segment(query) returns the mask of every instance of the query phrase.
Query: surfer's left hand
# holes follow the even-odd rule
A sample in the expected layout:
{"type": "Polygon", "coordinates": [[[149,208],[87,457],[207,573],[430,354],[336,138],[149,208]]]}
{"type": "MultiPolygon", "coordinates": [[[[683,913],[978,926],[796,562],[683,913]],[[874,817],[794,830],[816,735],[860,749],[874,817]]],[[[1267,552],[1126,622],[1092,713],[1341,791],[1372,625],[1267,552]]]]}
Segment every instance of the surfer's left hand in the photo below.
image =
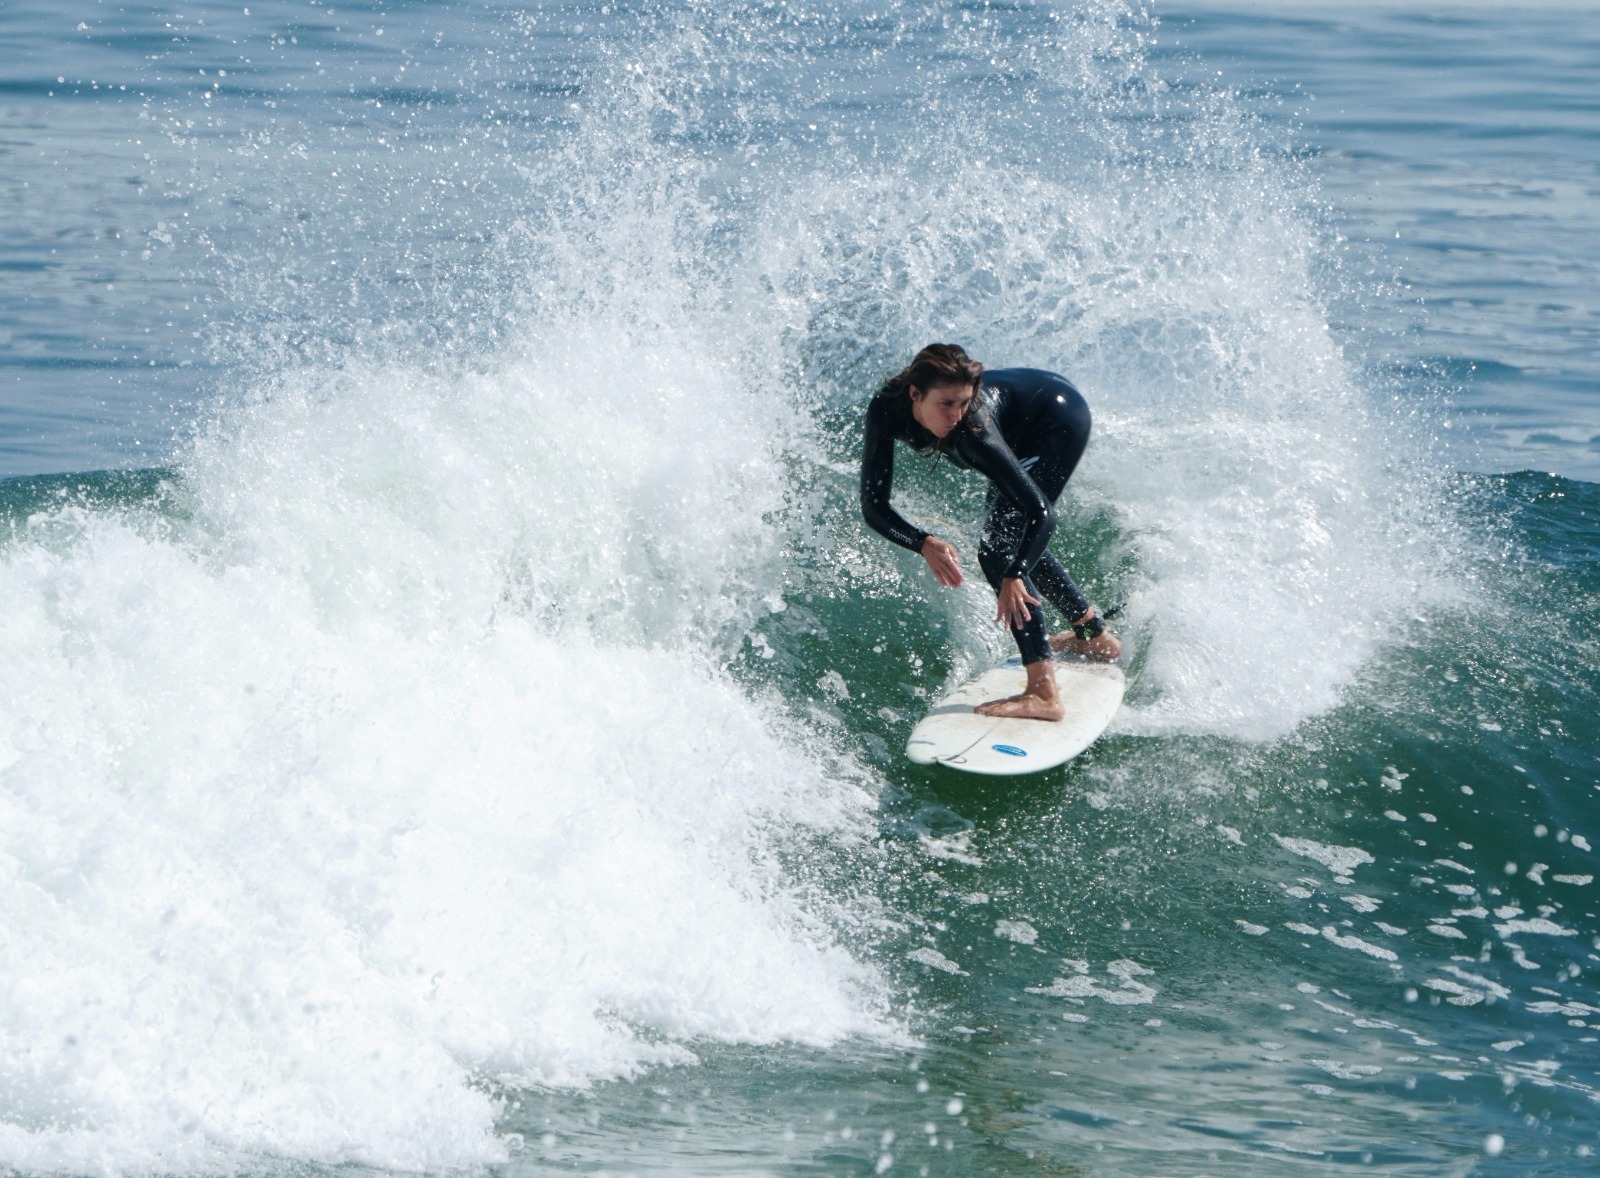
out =
{"type": "Polygon", "coordinates": [[[997,622],[1011,629],[1018,629],[1032,617],[1028,604],[1036,606],[1040,604],[1040,600],[1029,593],[1022,578],[1007,578],[1002,581],[998,597],[997,622]]]}

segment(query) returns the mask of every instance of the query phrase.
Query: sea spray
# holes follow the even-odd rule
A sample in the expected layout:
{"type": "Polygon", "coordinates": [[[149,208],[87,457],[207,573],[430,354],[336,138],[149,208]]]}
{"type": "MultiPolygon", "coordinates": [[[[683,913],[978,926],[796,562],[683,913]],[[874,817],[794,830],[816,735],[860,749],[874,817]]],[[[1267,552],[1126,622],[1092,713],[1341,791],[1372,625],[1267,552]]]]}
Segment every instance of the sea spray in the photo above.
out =
{"type": "Polygon", "coordinates": [[[736,689],[718,669],[729,627],[741,634],[763,592],[764,512],[782,510],[777,464],[736,403],[719,412],[715,358],[680,354],[668,367],[694,374],[692,411],[677,412],[686,388],[620,348],[535,351],[531,342],[490,369],[429,375],[395,366],[288,372],[224,415],[193,447],[173,512],[39,512],[3,559],[5,863],[9,872],[5,1090],[27,1098],[11,1128],[10,1161],[33,1168],[186,1167],[252,1154],[421,1169],[495,1160],[494,1097],[477,1085],[581,1085],[692,1057],[693,1041],[830,1043],[847,1034],[892,1035],[876,974],[838,947],[826,895],[783,866],[782,840],[858,837],[870,798],[855,777],[823,770],[782,716],[736,689]]]}
{"type": "MultiPolygon", "coordinates": [[[[768,108],[750,77],[794,54],[798,29],[842,16],[741,11],[736,39],[724,19],[704,14],[691,30],[659,39],[618,102],[593,118],[594,176],[628,175],[626,208],[663,189],[655,168],[628,169],[669,156],[696,178],[677,183],[677,225],[697,224],[699,247],[680,260],[739,302],[709,305],[735,350],[779,338],[805,381],[796,394],[824,418],[826,458],[805,471],[825,495],[823,539],[807,547],[808,588],[851,593],[851,579],[885,584],[961,632],[982,632],[987,592],[930,593],[918,562],[858,535],[848,466],[859,440],[856,405],[930,338],[956,338],[991,365],[1027,364],[1063,371],[1086,392],[1098,421],[1090,450],[1064,499],[1063,548],[1084,531],[1110,529],[1112,543],[1074,566],[1104,606],[1127,599],[1143,673],[1121,729],[1275,740],[1338,703],[1385,640],[1431,610],[1463,604],[1452,552],[1461,538],[1413,406],[1386,403],[1333,334],[1329,304],[1347,295],[1334,244],[1302,176],[1225,92],[1173,87],[1144,60],[1154,25],[1140,8],[1111,4],[1031,12],[1006,24],[970,13],[949,21],[899,12],[861,32],[857,49],[939,45],[896,90],[868,89],[866,73],[828,72],[804,112],[768,108]],[[844,578],[832,554],[850,552],[844,578]],[[685,118],[651,123],[661,109],[685,118]]],[[[972,543],[979,511],[955,480],[925,479],[903,459],[899,497],[922,520],[972,543]]],[[[957,675],[1005,648],[999,640],[954,667],[957,675]]],[[[804,430],[792,430],[794,453],[808,455],[804,430]]]]}

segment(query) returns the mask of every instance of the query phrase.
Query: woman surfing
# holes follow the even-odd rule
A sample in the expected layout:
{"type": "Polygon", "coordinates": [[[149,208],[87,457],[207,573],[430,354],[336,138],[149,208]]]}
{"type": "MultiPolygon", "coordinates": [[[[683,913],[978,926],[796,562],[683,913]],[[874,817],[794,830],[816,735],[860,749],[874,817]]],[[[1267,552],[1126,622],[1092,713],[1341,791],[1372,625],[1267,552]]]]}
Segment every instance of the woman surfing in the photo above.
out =
{"type": "Polygon", "coordinates": [[[1019,649],[1028,680],[1022,694],[982,704],[974,710],[991,716],[1060,720],[1064,713],[1051,663],[1052,652],[1068,652],[1112,661],[1120,654],[1120,644],[1047,546],[1055,527],[1054,505],[1084,452],[1090,433],[1090,410],[1080,393],[1063,377],[1043,370],[1016,368],[987,371],[956,344],[932,344],[918,352],[910,366],[886,380],[867,409],[861,473],[861,505],[866,523],[889,540],[922,555],[939,584],[954,588],[964,583],[958,553],[951,544],[909,524],[890,504],[895,441],[948,458],[955,466],[981,472],[990,482],[978,562],[998,596],[997,622],[1009,627],[1019,649]],[[1071,629],[1053,636],[1046,634],[1040,593],[1070,622],[1071,629]]]}

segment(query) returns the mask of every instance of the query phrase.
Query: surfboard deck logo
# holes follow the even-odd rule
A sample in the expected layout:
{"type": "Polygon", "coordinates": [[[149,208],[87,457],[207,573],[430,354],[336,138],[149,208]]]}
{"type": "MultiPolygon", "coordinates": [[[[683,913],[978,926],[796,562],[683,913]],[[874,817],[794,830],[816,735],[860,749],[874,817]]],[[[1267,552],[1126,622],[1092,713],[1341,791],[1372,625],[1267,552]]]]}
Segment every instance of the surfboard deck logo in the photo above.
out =
{"type": "Polygon", "coordinates": [[[1003,754],[1015,757],[1024,757],[1028,755],[1026,750],[1011,745],[1003,744],[994,744],[989,746],[994,750],[1003,754]]]}

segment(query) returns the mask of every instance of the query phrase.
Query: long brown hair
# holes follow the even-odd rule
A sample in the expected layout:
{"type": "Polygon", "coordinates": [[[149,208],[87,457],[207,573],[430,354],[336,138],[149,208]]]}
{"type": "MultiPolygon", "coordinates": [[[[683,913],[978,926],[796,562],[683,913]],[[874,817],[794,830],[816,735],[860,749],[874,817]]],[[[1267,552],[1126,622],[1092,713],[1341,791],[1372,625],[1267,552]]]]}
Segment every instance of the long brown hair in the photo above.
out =
{"type": "MultiPolygon", "coordinates": [[[[877,395],[888,402],[897,425],[897,435],[918,451],[943,449],[943,439],[938,439],[916,422],[911,409],[911,393],[913,389],[925,393],[931,388],[943,385],[963,385],[971,387],[981,396],[983,365],[969,356],[958,344],[934,343],[922,348],[914,357],[912,363],[898,373],[887,377],[877,395]]],[[[960,428],[982,429],[982,416],[969,410],[960,428]]],[[[980,407],[975,399],[973,409],[980,407]]]]}

